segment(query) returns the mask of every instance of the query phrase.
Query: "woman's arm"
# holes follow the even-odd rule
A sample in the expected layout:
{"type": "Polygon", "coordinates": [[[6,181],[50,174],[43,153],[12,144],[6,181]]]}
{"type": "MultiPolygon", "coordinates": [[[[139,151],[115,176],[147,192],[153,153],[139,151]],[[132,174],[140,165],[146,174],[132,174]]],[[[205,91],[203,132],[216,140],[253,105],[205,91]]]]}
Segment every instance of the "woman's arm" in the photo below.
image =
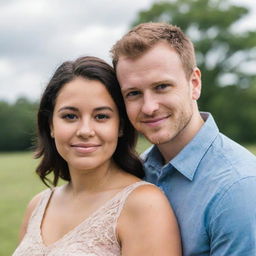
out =
{"type": "Polygon", "coordinates": [[[166,256],[181,256],[181,244],[177,221],[167,199],[161,191],[157,187],[150,185],[144,185],[134,190],[128,198],[124,208],[119,218],[117,226],[117,233],[122,249],[122,256],[139,256],[143,255],[166,256]]]}

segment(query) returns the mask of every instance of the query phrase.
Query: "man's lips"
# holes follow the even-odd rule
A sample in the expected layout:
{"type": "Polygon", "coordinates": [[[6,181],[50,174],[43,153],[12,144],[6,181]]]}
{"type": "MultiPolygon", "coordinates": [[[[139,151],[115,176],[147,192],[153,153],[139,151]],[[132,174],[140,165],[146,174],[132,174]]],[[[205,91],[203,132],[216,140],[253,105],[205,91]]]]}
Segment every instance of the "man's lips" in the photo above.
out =
{"type": "Polygon", "coordinates": [[[159,125],[163,122],[172,115],[166,115],[166,116],[154,118],[149,119],[145,119],[141,120],[141,123],[145,124],[149,126],[154,127],[159,125]]]}

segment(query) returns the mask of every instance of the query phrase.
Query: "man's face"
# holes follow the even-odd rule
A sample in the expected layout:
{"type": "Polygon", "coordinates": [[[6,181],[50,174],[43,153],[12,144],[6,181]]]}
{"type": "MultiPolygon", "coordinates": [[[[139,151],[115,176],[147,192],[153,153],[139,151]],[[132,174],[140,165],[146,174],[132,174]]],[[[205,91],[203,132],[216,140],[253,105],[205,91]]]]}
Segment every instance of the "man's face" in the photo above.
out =
{"type": "Polygon", "coordinates": [[[201,86],[200,77],[200,71],[196,68],[188,79],[186,76],[181,61],[175,50],[171,48],[166,42],[160,42],[143,55],[135,59],[122,56],[119,59],[117,66],[117,75],[121,88],[129,118],[134,127],[146,137],[152,144],[162,144],[171,142],[175,139],[182,139],[184,135],[185,137],[193,130],[193,116],[196,104],[196,100],[199,98],[201,86]]]}

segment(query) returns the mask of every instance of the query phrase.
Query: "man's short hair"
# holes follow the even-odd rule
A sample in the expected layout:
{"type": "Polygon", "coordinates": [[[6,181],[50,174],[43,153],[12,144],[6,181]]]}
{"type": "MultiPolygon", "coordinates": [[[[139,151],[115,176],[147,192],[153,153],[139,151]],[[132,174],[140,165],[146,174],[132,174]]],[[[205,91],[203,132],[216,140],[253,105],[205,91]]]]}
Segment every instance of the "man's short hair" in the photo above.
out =
{"type": "Polygon", "coordinates": [[[143,23],[133,28],[118,41],[116,43],[111,50],[112,60],[115,70],[120,57],[123,56],[136,59],[144,54],[156,44],[162,41],[167,42],[170,47],[176,51],[179,56],[181,61],[187,78],[189,78],[193,70],[196,66],[196,61],[193,43],[191,41],[183,32],[179,27],[170,24],[164,23],[155,23],[152,22],[148,23],[143,23]]]}

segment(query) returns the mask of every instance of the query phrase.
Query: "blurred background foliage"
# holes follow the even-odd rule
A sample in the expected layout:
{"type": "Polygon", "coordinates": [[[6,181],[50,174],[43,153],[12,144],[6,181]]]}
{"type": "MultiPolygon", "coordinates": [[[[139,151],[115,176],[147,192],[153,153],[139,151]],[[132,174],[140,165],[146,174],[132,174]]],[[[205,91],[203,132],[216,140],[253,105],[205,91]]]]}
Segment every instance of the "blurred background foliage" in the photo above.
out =
{"type": "MultiPolygon", "coordinates": [[[[256,61],[256,31],[244,30],[238,29],[238,23],[250,12],[247,7],[239,6],[232,4],[227,0],[176,0],[171,1],[155,1],[150,8],[139,12],[132,26],[145,22],[167,22],[179,26],[192,40],[195,46],[198,66],[201,70],[202,74],[202,94],[199,101],[199,107],[201,111],[207,111],[212,113],[221,131],[235,140],[244,144],[251,144],[256,142],[256,76],[255,71],[256,61]]],[[[4,101],[0,101],[0,151],[17,151],[30,149],[34,138],[36,113],[38,102],[32,102],[25,98],[20,98],[13,104],[4,101]]]]}
{"type": "Polygon", "coordinates": [[[18,98],[15,103],[9,103],[4,101],[0,101],[0,118],[1,122],[0,129],[0,151],[6,151],[4,152],[13,151],[20,151],[27,150],[31,149],[35,135],[35,129],[36,111],[38,106],[38,102],[32,102],[25,98],[18,98]]]}

